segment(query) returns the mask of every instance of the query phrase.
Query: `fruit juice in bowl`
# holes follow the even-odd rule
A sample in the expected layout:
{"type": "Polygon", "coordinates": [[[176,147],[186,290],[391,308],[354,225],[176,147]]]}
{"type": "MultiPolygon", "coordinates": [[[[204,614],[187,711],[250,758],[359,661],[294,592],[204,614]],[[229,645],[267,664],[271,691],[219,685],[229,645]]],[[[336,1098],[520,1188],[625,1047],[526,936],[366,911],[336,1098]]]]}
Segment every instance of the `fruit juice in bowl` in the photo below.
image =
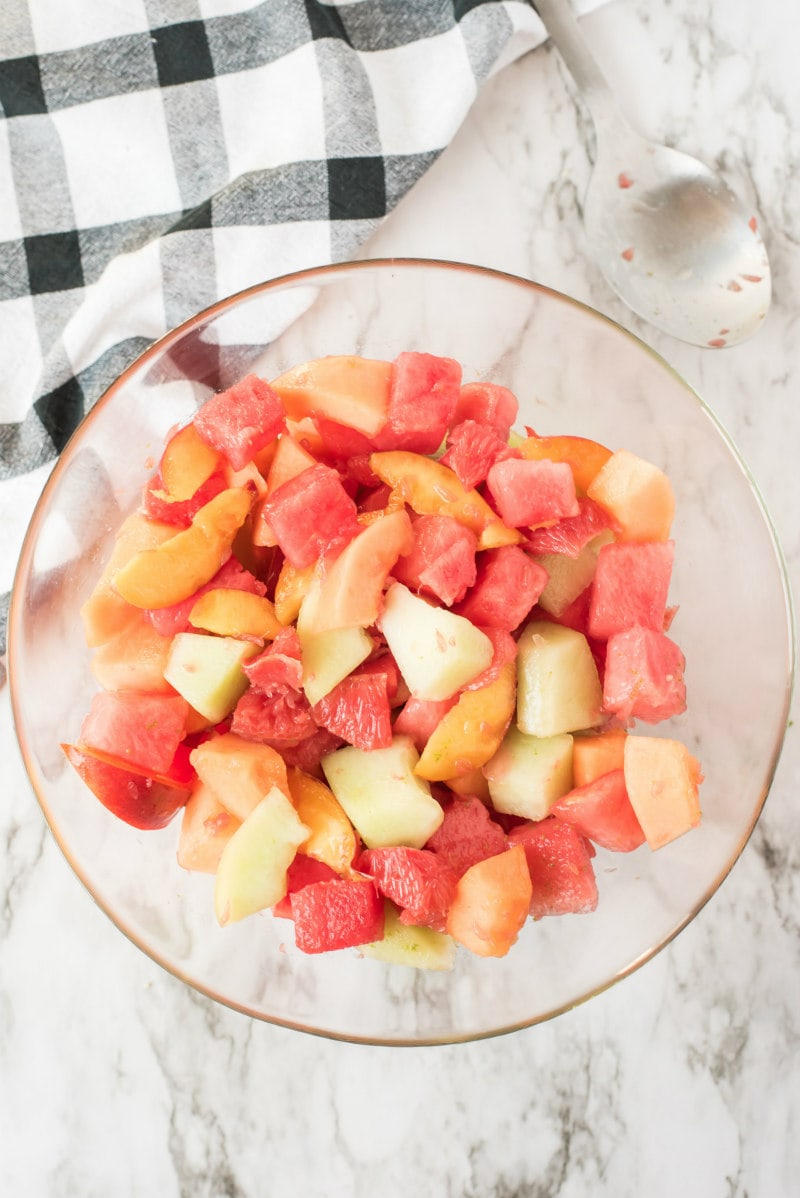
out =
{"type": "Polygon", "coordinates": [[[520,279],[453,264],[393,261],[319,270],[259,287],[207,311],[151,348],[102,399],[71,442],[46,489],[23,553],[11,620],[15,714],[28,769],[51,826],[78,874],[118,925],[154,958],[205,993],[257,1017],[338,1037],[400,1044],[469,1039],[546,1019],[627,974],[672,937],[713,893],[746,842],[766,793],[784,728],[792,650],[784,575],[772,533],[750,479],[708,410],[657,356],[597,313],[520,279]],[[70,699],[43,712],[30,706],[52,670],[71,679],[70,699]],[[72,525],[73,549],[53,551],[52,520],[72,525]],[[736,655],[742,621],[752,630],[753,658],[736,655]],[[737,603],[722,610],[712,599],[723,576],[737,603]],[[84,514],[86,494],[102,495],[102,516],[84,514]],[[79,610],[94,612],[87,651],[79,610]]]}

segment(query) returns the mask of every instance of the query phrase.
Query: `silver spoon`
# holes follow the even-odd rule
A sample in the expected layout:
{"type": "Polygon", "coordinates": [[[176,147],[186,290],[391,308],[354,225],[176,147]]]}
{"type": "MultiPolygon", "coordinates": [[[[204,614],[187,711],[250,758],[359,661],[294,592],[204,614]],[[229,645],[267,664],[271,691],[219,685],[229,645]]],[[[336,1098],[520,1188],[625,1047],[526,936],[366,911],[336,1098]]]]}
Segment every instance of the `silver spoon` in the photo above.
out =
{"type": "Polygon", "coordinates": [[[752,335],[760,327],[771,302],[771,271],[755,217],[720,177],[695,158],[640,137],[622,116],[602,72],[590,52],[568,0],[533,0],[536,10],[585,99],[596,131],[596,156],[584,206],[584,225],[591,252],[610,285],[635,313],[670,335],[696,345],[718,347],[734,345],[752,335]]]}

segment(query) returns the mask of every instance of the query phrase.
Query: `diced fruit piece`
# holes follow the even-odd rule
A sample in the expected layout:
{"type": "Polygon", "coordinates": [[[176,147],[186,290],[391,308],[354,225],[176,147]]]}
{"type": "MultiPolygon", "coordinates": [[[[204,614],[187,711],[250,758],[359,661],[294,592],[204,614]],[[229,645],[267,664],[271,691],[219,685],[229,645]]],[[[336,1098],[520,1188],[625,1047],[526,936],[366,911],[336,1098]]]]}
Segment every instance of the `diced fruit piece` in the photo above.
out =
{"type": "Polygon", "coordinates": [[[321,763],[327,782],[367,847],[372,848],[400,845],[422,848],[442,821],[443,815],[441,806],[431,794],[429,784],[413,773],[419,757],[410,738],[396,735],[390,747],[369,752],[350,746],[341,748],[323,758],[321,763]]]}
{"type": "Polygon", "coordinates": [[[518,546],[505,546],[483,551],[479,558],[475,583],[462,601],[455,606],[455,611],[477,625],[497,628],[512,632],[521,624],[539,598],[548,581],[547,571],[518,546]]]}
{"type": "Polygon", "coordinates": [[[434,606],[395,581],[388,588],[380,621],[381,630],[411,694],[418,698],[440,700],[449,698],[489,666],[493,657],[492,641],[468,620],[444,608],[434,606]]]}
{"type": "Polygon", "coordinates": [[[585,840],[573,827],[550,817],[540,822],[521,825],[509,832],[509,842],[523,849],[532,885],[529,913],[536,919],[546,916],[589,913],[597,908],[598,892],[589,849],[585,840]]]}
{"type": "Polygon", "coordinates": [[[568,464],[572,471],[576,487],[580,492],[585,492],[599,471],[612,456],[611,451],[597,442],[583,437],[565,435],[549,436],[531,435],[518,446],[522,456],[529,460],[547,460],[568,464]]]}
{"type": "Polygon", "coordinates": [[[452,901],[459,876],[442,858],[427,850],[398,846],[366,850],[358,859],[358,869],[373,878],[380,893],[394,902],[400,909],[400,920],[405,923],[428,926],[440,931],[444,930],[447,912],[452,901]]]}
{"type": "Polygon", "coordinates": [[[470,867],[480,861],[504,851],[506,847],[506,836],[501,826],[492,818],[488,809],[478,797],[473,794],[454,799],[444,805],[444,817],[441,824],[425,845],[426,849],[434,853],[460,877],[470,867]]]}
{"type": "Polygon", "coordinates": [[[258,652],[258,645],[231,637],[219,637],[196,633],[179,633],[174,638],[164,674],[165,678],[185,700],[212,723],[218,723],[231,713],[247,687],[248,681],[242,667],[244,662],[258,652]]]}
{"type": "Polygon", "coordinates": [[[508,439],[491,426],[472,420],[465,420],[455,426],[448,435],[446,451],[439,460],[454,472],[468,491],[485,481],[492,466],[497,462],[512,457],[519,457],[519,452],[508,445],[508,439]]]}
{"type": "Polygon", "coordinates": [[[520,846],[514,846],[501,853],[483,860],[470,867],[461,877],[447,917],[447,931],[457,941],[478,955],[485,957],[500,957],[505,955],[516,941],[528,915],[532,889],[524,849],[520,846]]]}
{"type": "Polygon", "coordinates": [[[351,823],[341,805],[329,787],[324,782],[293,766],[287,770],[290,796],[300,819],[309,829],[309,837],[300,847],[299,852],[329,865],[337,874],[344,874],[350,869],[357,850],[357,839],[351,823]]]}
{"type": "Polygon", "coordinates": [[[459,398],[461,375],[461,365],[453,359],[410,351],[398,354],[393,364],[389,393],[386,424],[375,437],[377,448],[410,450],[420,454],[433,454],[440,446],[453,417],[459,398]]]}
{"type": "Polygon", "coordinates": [[[384,584],[399,555],[410,548],[412,541],[411,523],[405,510],[397,510],[381,517],[358,533],[324,572],[313,607],[309,606],[303,617],[303,635],[323,633],[334,629],[354,626],[369,627],[376,622],[381,609],[384,584]]]}
{"type": "Polygon", "coordinates": [[[373,437],[386,424],[388,410],[392,363],[355,356],[329,356],[304,363],[287,371],[272,381],[272,388],[280,397],[287,415],[291,420],[298,421],[304,417],[321,415],[373,437]]]}
{"type": "Polygon", "coordinates": [[[587,494],[609,512],[619,525],[621,539],[628,541],[664,541],[669,538],[675,507],[674,493],[668,478],[658,467],[623,448],[614,453],[599,471],[587,489],[587,494]]]}
{"type": "Polygon", "coordinates": [[[315,705],[349,674],[368,658],[374,647],[374,640],[360,627],[334,629],[314,635],[300,634],[303,665],[303,689],[310,704],[315,705]]]}
{"type": "Polygon", "coordinates": [[[496,811],[538,821],[546,817],[554,803],[572,788],[572,735],[568,733],[547,737],[537,737],[526,734],[512,723],[496,755],[482,769],[488,781],[491,799],[496,811]]]}
{"type": "Polygon", "coordinates": [[[179,502],[191,499],[202,485],[206,482],[219,467],[219,453],[201,438],[194,423],[190,422],[169,438],[161,458],[159,470],[166,499],[179,502]]]}
{"type": "Polygon", "coordinates": [[[392,740],[391,711],[388,694],[387,675],[379,673],[355,671],[346,677],[313,706],[312,713],[317,724],[329,730],[356,747],[367,751],[390,747],[392,740]]]}
{"type": "Polygon", "coordinates": [[[288,561],[298,569],[310,565],[325,551],[333,547],[340,549],[362,530],[357,519],[356,505],[345,490],[336,470],[321,463],[317,463],[287,481],[270,494],[263,505],[263,511],[277,542],[288,561]]]}
{"type": "Polygon", "coordinates": [[[113,586],[118,571],[142,550],[155,548],[175,535],[175,529],[169,524],[147,519],[136,511],[126,518],[119,530],[109,559],[89,598],[83,604],[80,611],[87,647],[95,648],[139,621],[139,610],[126,601],[113,586]]]}
{"type": "Polygon", "coordinates": [[[491,801],[488,782],[481,769],[466,774],[458,775],[446,780],[446,785],[456,795],[466,798],[477,798],[484,804],[489,805],[491,801]]]}
{"type": "Polygon", "coordinates": [[[264,650],[245,664],[244,669],[252,688],[256,690],[271,691],[288,687],[300,691],[302,680],[301,647],[296,631],[293,627],[284,627],[264,650]]]}
{"type": "Polygon", "coordinates": [[[509,458],[493,465],[487,474],[486,487],[505,524],[513,528],[526,527],[579,514],[573,474],[565,463],[509,458]]]}
{"type": "Polygon", "coordinates": [[[514,714],[516,693],[516,670],[514,662],[505,662],[497,677],[483,687],[463,691],[455,704],[443,717],[427,741],[416,769],[418,775],[431,781],[443,781],[459,774],[468,773],[486,764],[498,749],[514,714]]]}
{"type": "Polygon", "coordinates": [[[216,874],[223,850],[235,831],[241,824],[220,802],[215,792],[203,782],[197,782],[185,805],[177,853],[178,864],[186,870],[216,874]]]}
{"type": "Polygon", "coordinates": [[[128,767],[127,762],[79,745],[61,744],[65,755],[84,783],[100,802],[115,816],[134,827],[145,830],[153,830],[165,827],[186,802],[189,792],[188,787],[177,785],[168,778],[152,776],[128,767]]]}
{"type": "Polygon", "coordinates": [[[174,694],[154,694],[138,692],[114,692],[100,691],[94,695],[88,712],[84,718],[78,740],[79,746],[102,751],[133,767],[158,775],[167,773],[184,734],[188,708],[184,699],[174,694]]]}
{"type": "Polygon", "coordinates": [[[507,438],[517,418],[519,406],[516,396],[506,387],[489,382],[471,382],[462,385],[453,420],[453,426],[468,419],[490,426],[507,438]]]}
{"type": "Polygon", "coordinates": [[[313,734],[317,728],[308,700],[302,691],[286,687],[282,687],[268,692],[252,689],[245,691],[236,704],[231,720],[231,730],[244,739],[268,744],[280,750],[295,746],[303,739],[313,734]]]}
{"type": "Polygon", "coordinates": [[[574,516],[562,518],[552,524],[540,527],[531,531],[526,538],[525,547],[528,551],[537,554],[565,554],[569,557],[576,558],[586,546],[602,533],[615,530],[616,526],[611,516],[599,505],[586,497],[578,497],[579,513],[574,516]]]}
{"type": "Polygon", "coordinates": [[[166,693],[172,690],[163,673],[167,663],[172,639],[160,635],[152,626],[142,611],[131,608],[136,618],[113,637],[100,645],[92,655],[91,670],[96,680],[105,690],[114,691],[120,690],[145,691],[153,693],[166,693]]]}
{"type": "Polygon", "coordinates": [[[271,494],[280,486],[315,464],[316,460],[312,454],[289,433],[284,433],[277,439],[275,451],[271,461],[267,477],[267,493],[271,494]]]}
{"type": "Polygon", "coordinates": [[[283,561],[275,587],[274,604],[277,618],[284,625],[289,625],[297,619],[303,601],[315,576],[315,562],[301,569],[293,567],[288,561],[283,561]]]}
{"type": "Polygon", "coordinates": [[[589,618],[589,632],[593,637],[608,638],[619,632],[637,625],[659,631],[663,629],[674,554],[674,543],[668,540],[659,542],[615,543],[604,545],[600,550],[593,582],[589,618]]]}
{"type": "Polygon", "coordinates": [[[629,852],[639,847],[644,841],[644,834],[628,797],[623,769],[614,769],[584,785],[573,789],[555,803],[551,810],[551,814],[600,846],[615,852],[629,852]]]}
{"type": "Polygon", "coordinates": [[[189,622],[193,627],[223,636],[268,639],[277,635],[283,627],[276,617],[273,603],[266,597],[245,591],[222,588],[205,591],[195,603],[189,614],[189,622]]]}
{"type": "Polygon", "coordinates": [[[227,560],[208,582],[191,595],[178,603],[165,607],[153,609],[146,612],[147,618],[154,628],[162,635],[170,637],[189,628],[189,618],[196,601],[209,590],[220,589],[245,591],[255,595],[265,595],[266,585],[258,579],[232,555],[227,560]]]}
{"type": "Polygon", "coordinates": [[[576,736],[573,745],[573,767],[574,783],[576,787],[581,787],[610,771],[623,768],[624,748],[627,732],[622,728],[610,728],[598,733],[576,736]]]}
{"type": "Polygon", "coordinates": [[[478,539],[473,531],[449,516],[428,515],[416,517],[412,529],[412,544],[396,561],[392,570],[394,577],[412,590],[426,592],[448,606],[461,599],[476,579],[476,554],[478,539]]]}
{"type": "Polygon", "coordinates": [[[370,458],[370,465],[375,474],[401,496],[410,507],[420,515],[448,515],[474,531],[478,537],[478,548],[490,548],[505,544],[516,544],[521,538],[521,534],[507,527],[478,492],[465,489],[454,472],[435,460],[402,450],[373,453],[370,458]]]}
{"type": "Polygon", "coordinates": [[[591,728],[600,723],[603,694],[596,664],[585,636],[575,630],[547,621],[532,621],[527,624],[518,641],[517,664],[517,722],[521,731],[533,736],[544,737],[591,728]]]}
{"type": "Polygon", "coordinates": [[[229,732],[212,737],[193,749],[191,753],[191,763],[201,781],[210,787],[225,807],[239,820],[245,820],[265,796],[275,787],[289,795],[286,765],[281,755],[269,746],[246,741],[234,733],[229,732]]]}
{"type": "Polygon", "coordinates": [[[221,470],[217,470],[203,483],[202,483],[190,498],[183,500],[172,500],[165,489],[160,474],[156,474],[144,488],[140,512],[150,520],[166,523],[173,527],[173,536],[176,528],[188,528],[198,511],[229,486],[225,473],[221,470]]]}
{"type": "Polygon", "coordinates": [[[384,902],[370,879],[340,878],[331,881],[314,883],[291,894],[291,906],[295,929],[295,942],[301,951],[311,954],[358,946],[381,939],[384,931],[384,902]]]}
{"type": "Polygon", "coordinates": [[[395,964],[429,970],[448,971],[452,969],[455,961],[455,944],[451,937],[427,927],[421,927],[404,924],[391,903],[385,903],[385,922],[383,938],[360,946],[363,956],[388,964],[395,964]]]}
{"type": "Polygon", "coordinates": [[[221,926],[237,921],[277,903],[286,892],[286,872],[295,856],[298,846],[307,838],[309,830],[302,824],[292,804],[281,789],[273,787],[249,814],[235,831],[222,852],[216,874],[214,901],[217,920],[221,926]]]}
{"type": "Polygon", "coordinates": [[[686,707],[686,692],[683,674],[685,663],[684,655],[676,643],[661,632],[637,626],[612,635],[608,642],[603,683],[603,709],[624,721],[636,719],[656,724],[683,712],[686,707]]]}
{"type": "Polygon", "coordinates": [[[287,869],[286,880],[287,892],[272,908],[273,915],[280,918],[292,919],[291,899],[293,894],[307,886],[320,882],[333,880],[339,876],[336,871],[323,862],[305,855],[299,850],[294,859],[287,869]]]}
{"type": "Polygon", "coordinates": [[[684,834],[700,822],[700,812],[698,786],[701,780],[700,764],[678,740],[635,735],[626,737],[624,757],[624,778],[630,800],[650,848],[655,850],[684,834]]]}
{"type": "Polygon", "coordinates": [[[411,695],[406,701],[394,722],[394,733],[410,736],[419,753],[423,752],[425,745],[441,720],[457,701],[455,696],[445,700],[436,701],[419,699],[411,695]]]}
{"type": "Polygon", "coordinates": [[[614,538],[612,533],[604,532],[585,545],[575,557],[560,553],[536,554],[536,560],[547,572],[548,580],[538,600],[540,607],[558,620],[591,584],[595,576],[600,549],[614,538]]]}
{"type": "Polygon", "coordinates": [[[228,557],[236,534],[248,514],[251,500],[248,492],[235,488],[220,492],[196,514],[190,526],[152,549],[145,549],[133,556],[115,575],[114,586],[121,596],[135,606],[149,609],[169,606],[187,598],[212,578],[228,557]]]}
{"type": "Polygon", "coordinates": [[[204,441],[226,457],[235,470],[241,470],[261,450],[273,440],[283,427],[284,414],[279,398],[264,380],[250,373],[226,390],[215,395],[206,401],[194,418],[195,428],[204,441]]]}
{"type": "Polygon", "coordinates": [[[323,728],[317,728],[313,734],[301,740],[294,746],[282,746],[281,754],[288,768],[295,768],[321,775],[321,759],[343,745],[341,738],[323,728]]]}

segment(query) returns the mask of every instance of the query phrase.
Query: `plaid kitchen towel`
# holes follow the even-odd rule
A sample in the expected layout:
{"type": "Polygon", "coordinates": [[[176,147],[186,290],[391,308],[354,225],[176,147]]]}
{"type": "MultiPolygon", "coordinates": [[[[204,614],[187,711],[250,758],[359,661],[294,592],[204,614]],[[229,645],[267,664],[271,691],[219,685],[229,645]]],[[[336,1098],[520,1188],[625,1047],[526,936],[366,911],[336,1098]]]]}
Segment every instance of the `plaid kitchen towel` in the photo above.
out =
{"type": "Polygon", "coordinates": [[[25,527],[52,464],[81,417],[121,370],[153,340],[203,306],[256,282],[293,270],[350,258],[452,138],[484,80],[544,38],[537,14],[522,0],[264,0],[0,0],[0,648],[3,652],[8,596],[25,527]]]}

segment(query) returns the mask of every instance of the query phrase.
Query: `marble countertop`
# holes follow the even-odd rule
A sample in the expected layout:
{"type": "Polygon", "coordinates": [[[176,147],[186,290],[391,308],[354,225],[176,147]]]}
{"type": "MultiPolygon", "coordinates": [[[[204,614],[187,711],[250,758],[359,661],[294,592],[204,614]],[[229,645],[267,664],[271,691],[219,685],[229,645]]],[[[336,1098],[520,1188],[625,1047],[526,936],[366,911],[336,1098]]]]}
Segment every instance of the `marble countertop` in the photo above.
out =
{"type": "MultiPolygon", "coordinates": [[[[770,797],[750,843],[715,897],[675,941],[637,973],[579,1008],[527,1031],[469,1045],[419,1049],[350,1046],[254,1022],[191,992],[122,937],[78,883],[37,812],[10,733],[7,686],[0,693],[4,786],[0,872],[0,1194],[30,1198],[202,1198],[432,1195],[471,1198],[675,1198],[786,1198],[800,1191],[800,742],[792,725],[770,797]]],[[[584,19],[606,71],[643,130],[716,164],[757,212],[774,268],[774,306],[755,340],[723,351],[695,349],[646,327],[618,302],[587,258],[579,212],[589,169],[586,116],[556,54],[544,47],[505,67],[487,84],[453,143],[368,245],[367,255],[414,255],[470,261],[527,276],[592,304],[641,336],[681,371],[721,418],[750,468],[783,543],[795,594],[800,580],[800,348],[800,90],[797,86],[798,28],[787,35],[785,0],[686,0],[655,6],[647,0],[616,0],[584,19]]]]}

